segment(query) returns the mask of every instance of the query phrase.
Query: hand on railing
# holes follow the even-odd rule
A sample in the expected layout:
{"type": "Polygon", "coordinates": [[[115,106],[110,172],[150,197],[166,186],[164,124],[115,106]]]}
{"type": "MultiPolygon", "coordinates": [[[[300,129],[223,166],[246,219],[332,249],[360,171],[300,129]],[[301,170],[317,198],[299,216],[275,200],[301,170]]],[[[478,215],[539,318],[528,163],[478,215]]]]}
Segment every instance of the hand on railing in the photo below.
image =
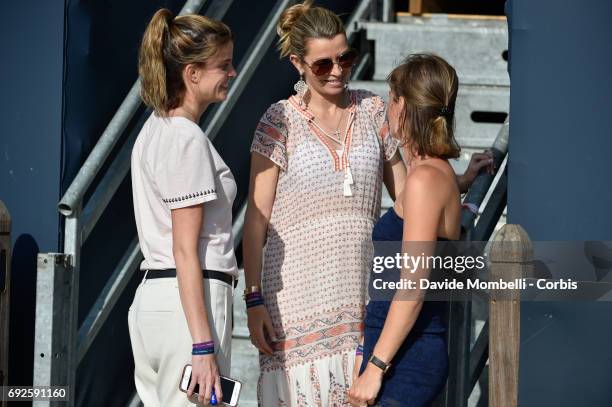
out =
{"type": "Polygon", "coordinates": [[[491,150],[487,149],[480,153],[473,153],[467,168],[464,174],[458,177],[459,186],[462,193],[467,191],[470,187],[480,172],[483,170],[488,174],[493,175],[495,174],[495,163],[493,154],[491,150]]]}

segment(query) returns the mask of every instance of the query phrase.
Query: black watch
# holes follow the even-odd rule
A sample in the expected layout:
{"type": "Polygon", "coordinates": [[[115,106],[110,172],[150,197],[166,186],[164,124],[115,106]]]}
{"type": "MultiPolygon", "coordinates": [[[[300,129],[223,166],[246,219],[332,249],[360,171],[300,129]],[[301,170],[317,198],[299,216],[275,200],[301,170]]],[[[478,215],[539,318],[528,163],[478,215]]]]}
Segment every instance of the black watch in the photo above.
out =
{"type": "Polygon", "coordinates": [[[369,358],[367,362],[371,363],[382,370],[384,375],[385,374],[387,373],[391,366],[391,364],[390,363],[386,363],[381,360],[372,354],[369,358]]]}

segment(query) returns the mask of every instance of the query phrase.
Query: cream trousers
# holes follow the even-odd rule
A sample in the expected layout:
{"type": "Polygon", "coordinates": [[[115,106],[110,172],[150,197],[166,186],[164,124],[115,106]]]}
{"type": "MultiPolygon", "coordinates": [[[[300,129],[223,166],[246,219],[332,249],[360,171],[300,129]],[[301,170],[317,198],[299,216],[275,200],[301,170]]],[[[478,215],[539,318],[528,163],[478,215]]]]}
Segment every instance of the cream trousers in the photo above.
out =
{"type": "MultiPolygon", "coordinates": [[[[193,406],[184,393],[179,390],[179,384],[184,365],[191,363],[192,340],[180,301],[177,278],[148,279],[144,278],[137,290],[128,314],[128,324],[135,366],[135,383],[138,394],[145,407],[156,407],[193,406]]],[[[232,307],[233,287],[221,281],[212,279],[204,279],[204,290],[206,307],[215,347],[216,358],[221,375],[230,376],[232,324],[232,307]]]]}

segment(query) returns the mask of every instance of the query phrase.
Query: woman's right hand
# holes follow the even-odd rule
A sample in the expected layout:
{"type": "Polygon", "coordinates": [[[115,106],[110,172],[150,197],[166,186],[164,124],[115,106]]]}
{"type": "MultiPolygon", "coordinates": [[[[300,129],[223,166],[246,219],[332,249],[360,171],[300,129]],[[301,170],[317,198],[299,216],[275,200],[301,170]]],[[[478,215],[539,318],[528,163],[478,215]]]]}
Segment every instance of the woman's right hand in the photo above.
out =
{"type": "Polygon", "coordinates": [[[216,398],[219,404],[223,397],[222,393],[218,366],[217,364],[215,354],[209,355],[192,355],[192,377],[187,392],[187,396],[191,399],[196,384],[199,384],[198,401],[205,405],[209,405],[213,389],[214,389],[216,398]]]}
{"type": "Polygon", "coordinates": [[[272,346],[266,339],[266,337],[270,339],[271,342],[276,342],[277,340],[272,323],[271,319],[265,305],[259,305],[247,309],[248,321],[248,327],[252,344],[262,352],[268,355],[272,355],[273,351],[272,346]]]}

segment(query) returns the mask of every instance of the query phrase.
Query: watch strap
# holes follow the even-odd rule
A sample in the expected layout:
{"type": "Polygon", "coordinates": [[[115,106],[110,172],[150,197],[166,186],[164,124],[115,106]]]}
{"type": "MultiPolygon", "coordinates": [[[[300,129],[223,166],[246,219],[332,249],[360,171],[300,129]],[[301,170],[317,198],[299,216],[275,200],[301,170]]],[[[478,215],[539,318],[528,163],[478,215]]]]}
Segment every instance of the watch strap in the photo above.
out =
{"type": "Polygon", "coordinates": [[[384,375],[387,372],[391,366],[391,364],[387,363],[384,362],[372,354],[368,360],[369,363],[371,363],[382,370],[384,375]]]}

